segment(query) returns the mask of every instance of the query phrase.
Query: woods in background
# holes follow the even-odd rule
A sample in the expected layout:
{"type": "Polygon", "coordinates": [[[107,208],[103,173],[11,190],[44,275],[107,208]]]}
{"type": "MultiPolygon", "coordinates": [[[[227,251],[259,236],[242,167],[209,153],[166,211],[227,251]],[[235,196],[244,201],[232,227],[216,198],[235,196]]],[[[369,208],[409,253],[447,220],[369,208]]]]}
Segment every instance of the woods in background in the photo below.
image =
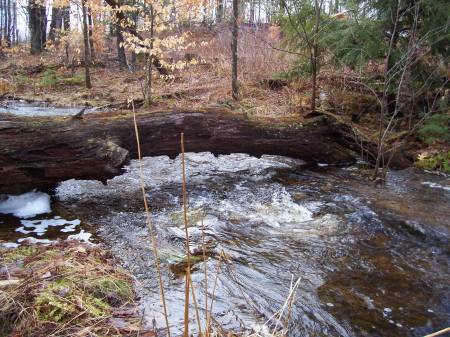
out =
{"type": "MultiPolygon", "coordinates": [[[[363,148],[361,152],[376,163],[376,169],[389,166],[390,156],[401,143],[395,136],[402,131],[404,135],[420,134],[422,141],[450,140],[448,105],[449,89],[450,3],[446,0],[135,0],[0,0],[0,47],[7,48],[16,46],[21,42],[20,48],[26,47],[32,55],[58,57],[74,78],[78,64],[83,67],[83,83],[88,90],[96,85],[91,69],[113,60],[123,73],[135,73],[139,86],[138,93],[147,107],[155,102],[155,83],[160,79],[168,85],[182,76],[189,86],[193,81],[191,71],[194,67],[213,70],[212,78],[227,82],[227,96],[236,102],[253,98],[248,92],[252,85],[268,84],[270,89],[285,88],[286,96],[278,103],[266,108],[275,110],[283,103],[296,113],[304,115],[328,112],[342,114],[351,106],[351,122],[368,125],[376,139],[378,149],[376,154],[370,154],[363,148]]],[[[359,132],[356,141],[363,144],[363,138],[359,132]]]]}

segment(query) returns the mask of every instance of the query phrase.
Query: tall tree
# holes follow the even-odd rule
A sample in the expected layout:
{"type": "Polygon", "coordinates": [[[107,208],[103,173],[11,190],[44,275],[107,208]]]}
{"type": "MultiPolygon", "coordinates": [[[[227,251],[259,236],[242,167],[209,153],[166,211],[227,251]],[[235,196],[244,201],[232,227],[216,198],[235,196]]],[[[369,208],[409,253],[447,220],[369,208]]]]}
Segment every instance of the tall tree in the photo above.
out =
{"type": "Polygon", "coordinates": [[[68,32],[70,29],[70,6],[64,6],[62,9],[63,27],[65,32],[68,32]]]}
{"type": "Polygon", "coordinates": [[[29,0],[28,6],[29,22],[30,33],[31,51],[32,54],[40,54],[44,50],[46,41],[46,28],[47,24],[46,9],[41,0],[29,0]]]}
{"type": "Polygon", "coordinates": [[[222,20],[224,16],[224,0],[216,0],[216,23],[220,23],[222,20]]]}
{"type": "Polygon", "coordinates": [[[239,95],[238,82],[238,55],[237,51],[238,43],[238,26],[239,4],[239,0],[233,0],[233,4],[232,27],[231,52],[232,56],[232,82],[231,80],[232,88],[232,96],[234,100],[238,100],[239,95]]]}
{"type": "Polygon", "coordinates": [[[57,30],[61,30],[62,26],[62,8],[59,7],[54,4],[52,6],[52,10],[50,26],[49,34],[48,38],[49,40],[54,42],[56,37],[56,32],[57,30]]]}
{"type": "Polygon", "coordinates": [[[91,83],[90,72],[90,62],[91,64],[89,49],[89,41],[88,26],[87,19],[86,0],[82,0],[82,16],[83,26],[84,48],[84,55],[85,77],[85,84],[86,88],[90,89],[92,87],[91,83]]]}
{"type": "MultiPolygon", "coordinates": [[[[115,19],[116,23],[115,28],[116,39],[117,49],[117,55],[119,63],[120,66],[125,67],[127,66],[127,62],[126,57],[124,45],[123,29],[126,25],[127,19],[124,17],[118,15],[118,13],[115,13],[115,19]]],[[[122,0],[118,0],[118,8],[123,5],[123,4],[122,0]]]]}
{"type": "Polygon", "coordinates": [[[95,62],[95,56],[94,41],[93,36],[94,22],[91,8],[88,8],[88,28],[89,42],[90,60],[91,62],[95,62]]]}

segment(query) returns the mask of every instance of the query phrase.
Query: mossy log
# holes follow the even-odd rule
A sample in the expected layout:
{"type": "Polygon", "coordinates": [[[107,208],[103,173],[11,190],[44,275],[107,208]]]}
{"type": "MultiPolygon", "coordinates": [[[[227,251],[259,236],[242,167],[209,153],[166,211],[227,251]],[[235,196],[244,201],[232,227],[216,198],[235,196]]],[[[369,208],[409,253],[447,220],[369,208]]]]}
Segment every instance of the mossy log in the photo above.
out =
{"type": "MultiPolygon", "coordinates": [[[[129,160],[138,156],[132,115],[116,116],[109,114],[90,114],[81,119],[54,117],[21,117],[6,115],[0,116],[0,193],[18,193],[35,188],[47,189],[64,180],[73,178],[105,180],[121,173],[121,169],[129,160]]],[[[354,159],[336,125],[328,117],[320,118],[303,126],[298,124],[281,126],[274,123],[248,120],[245,116],[218,109],[199,111],[174,111],[143,113],[138,113],[137,121],[140,133],[142,156],[168,155],[173,156],[179,155],[180,145],[180,132],[184,132],[186,151],[196,152],[209,151],[215,154],[225,154],[239,152],[257,156],[264,154],[282,155],[302,159],[309,163],[325,163],[339,165],[353,163],[354,159]]]]}

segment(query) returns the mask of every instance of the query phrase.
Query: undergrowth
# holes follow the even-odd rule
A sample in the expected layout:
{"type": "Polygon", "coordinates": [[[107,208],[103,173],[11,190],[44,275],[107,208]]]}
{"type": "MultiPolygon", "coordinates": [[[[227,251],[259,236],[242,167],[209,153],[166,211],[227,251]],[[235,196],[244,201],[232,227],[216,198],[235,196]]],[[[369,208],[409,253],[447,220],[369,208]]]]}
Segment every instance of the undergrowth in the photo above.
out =
{"type": "Polygon", "coordinates": [[[440,152],[426,155],[421,158],[415,162],[415,167],[426,170],[439,171],[450,174],[450,151],[446,152],[440,152]]]}
{"type": "Polygon", "coordinates": [[[2,267],[0,274],[0,327],[0,336],[31,336],[121,336],[136,335],[137,330],[132,334],[122,331],[122,326],[115,327],[113,321],[118,311],[128,311],[129,325],[138,326],[139,320],[134,300],[135,296],[131,278],[123,271],[117,268],[113,260],[109,258],[108,254],[100,249],[75,242],[66,242],[46,247],[36,246],[26,246],[15,249],[0,251],[0,260],[2,267]]]}

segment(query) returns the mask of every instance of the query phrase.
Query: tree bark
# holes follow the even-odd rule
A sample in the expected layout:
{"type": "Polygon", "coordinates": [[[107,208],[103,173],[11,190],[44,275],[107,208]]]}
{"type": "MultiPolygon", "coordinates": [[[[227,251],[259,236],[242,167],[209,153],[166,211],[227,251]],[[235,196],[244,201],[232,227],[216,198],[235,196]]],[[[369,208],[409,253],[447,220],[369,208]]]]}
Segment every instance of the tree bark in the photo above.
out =
{"type": "Polygon", "coordinates": [[[40,2],[36,0],[29,0],[28,8],[29,18],[29,22],[31,45],[31,54],[40,54],[44,50],[46,41],[46,27],[47,23],[46,12],[46,8],[40,4],[40,2]]]}
{"type": "Polygon", "coordinates": [[[48,38],[49,40],[54,42],[55,40],[56,34],[56,30],[61,30],[62,26],[62,9],[58,7],[52,7],[52,13],[51,18],[50,29],[48,38]]]}
{"type": "Polygon", "coordinates": [[[7,5],[6,12],[7,16],[6,35],[6,40],[5,38],[8,47],[11,47],[11,22],[12,24],[11,15],[11,0],[7,0],[7,5]]]}
{"type": "MultiPolygon", "coordinates": [[[[136,158],[137,152],[133,120],[132,116],[113,118],[90,115],[85,115],[85,119],[67,119],[16,117],[5,115],[0,119],[0,183],[0,193],[18,193],[35,188],[50,188],[61,181],[73,178],[105,180],[119,174],[129,158],[136,158]]],[[[176,156],[179,152],[179,134],[184,131],[186,138],[186,151],[198,152],[210,151],[216,154],[223,154],[239,152],[257,156],[267,154],[288,156],[301,159],[309,163],[324,163],[341,165],[353,163],[354,159],[346,147],[340,144],[342,136],[338,133],[339,128],[331,120],[320,118],[305,124],[302,128],[276,125],[270,122],[253,122],[242,116],[215,109],[197,111],[173,111],[144,114],[139,114],[137,123],[141,134],[141,148],[143,156],[152,156],[163,155],[176,156]]]]}
{"type": "Polygon", "coordinates": [[[89,40],[90,60],[91,62],[95,62],[95,53],[93,37],[94,22],[92,16],[91,10],[92,9],[88,8],[88,26],[89,40]]]}
{"type": "Polygon", "coordinates": [[[217,0],[216,5],[216,22],[217,24],[221,23],[224,16],[224,0],[217,0]]]}
{"type": "Polygon", "coordinates": [[[68,32],[70,29],[70,7],[65,7],[62,9],[63,15],[62,13],[63,19],[63,27],[65,32],[68,32]]]}
{"type": "Polygon", "coordinates": [[[238,37],[238,30],[239,0],[233,0],[232,30],[231,50],[232,56],[232,98],[237,101],[239,97],[238,80],[238,57],[237,53],[238,37]]]}
{"type": "Polygon", "coordinates": [[[84,64],[85,70],[85,85],[88,89],[92,88],[91,80],[90,75],[90,64],[91,64],[89,48],[89,41],[88,28],[87,19],[86,0],[82,0],[82,16],[83,26],[84,48],[84,56],[85,60],[84,64]]]}
{"type": "Polygon", "coordinates": [[[117,55],[119,63],[120,66],[125,67],[127,66],[126,56],[124,46],[123,47],[124,41],[122,32],[122,28],[118,25],[116,27],[116,35],[117,51],[117,55]]]}

